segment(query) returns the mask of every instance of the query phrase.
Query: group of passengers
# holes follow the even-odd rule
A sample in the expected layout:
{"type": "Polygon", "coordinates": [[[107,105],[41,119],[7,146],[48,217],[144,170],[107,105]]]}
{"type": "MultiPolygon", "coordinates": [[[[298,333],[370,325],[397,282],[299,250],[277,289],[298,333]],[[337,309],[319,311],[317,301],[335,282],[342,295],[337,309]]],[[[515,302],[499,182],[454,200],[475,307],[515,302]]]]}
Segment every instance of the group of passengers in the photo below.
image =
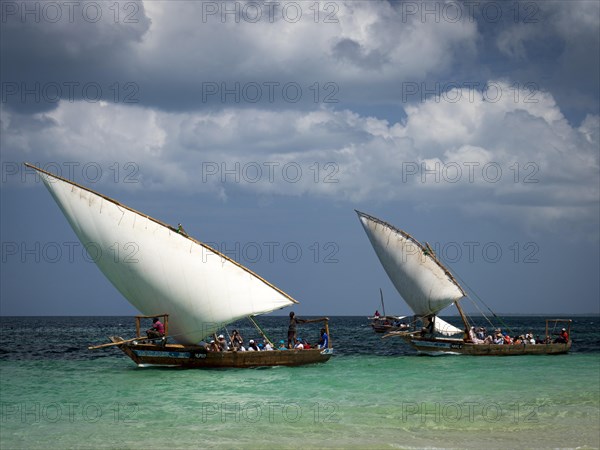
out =
{"type": "Polygon", "coordinates": [[[244,345],[244,340],[238,330],[234,329],[228,341],[222,333],[217,338],[210,341],[207,346],[207,350],[213,352],[236,351],[246,352],[247,351],[272,351],[273,348],[269,341],[265,339],[261,343],[257,343],[254,339],[250,339],[246,348],[244,345]]]}
{"type": "MultiPolygon", "coordinates": [[[[271,351],[275,350],[269,341],[265,338],[258,344],[254,339],[250,339],[246,348],[244,345],[244,341],[238,330],[234,329],[232,334],[227,341],[223,335],[219,335],[216,340],[211,340],[206,347],[208,351],[217,352],[230,351],[238,351],[242,352],[249,351],[271,351]]],[[[315,345],[310,344],[306,339],[296,337],[297,324],[307,322],[296,317],[294,312],[290,312],[290,321],[288,329],[288,340],[286,344],[284,340],[280,340],[277,350],[304,349],[316,348],[321,349],[328,348],[329,344],[329,338],[325,328],[320,329],[319,342],[315,345]]]]}
{"type": "Polygon", "coordinates": [[[531,332],[512,337],[507,333],[498,328],[493,331],[495,332],[489,335],[484,327],[471,327],[468,336],[468,341],[477,344],[517,345],[526,344],[533,345],[537,344],[560,343],[567,343],[569,339],[567,330],[563,328],[558,336],[553,342],[549,335],[542,339],[538,336],[534,337],[533,333],[531,332]]]}
{"type": "MultiPolygon", "coordinates": [[[[254,339],[250,339],[246,348],[244,345],[244,341],[238,330],[234,329],[228,341],[222,333],[214,339],[207,343],[200,343],[205,347],[207,351],[213,352],[236,351],[274,351],[273,345],[265,338],[261,343],[257,343],[254,339]]],[[[288,330],[288,341],[286,346],[284,339],[280,341],[277,350],[300,349],[309,349],[314,348],[323,349],[329,347],[329,340],[327,332],[325,328],[321,328],[319,342],[315,345],[311,345],[306,339],[296,338],[297,324],[308,322],[299,318],[291,311],[289,315],[290,320],[288,330]]],[[[162,338],[165,334],[165,330],[163,325],[158,318],[154,318],[152,326],[146,332],[148,339],[153,339],[162,338]]]]}

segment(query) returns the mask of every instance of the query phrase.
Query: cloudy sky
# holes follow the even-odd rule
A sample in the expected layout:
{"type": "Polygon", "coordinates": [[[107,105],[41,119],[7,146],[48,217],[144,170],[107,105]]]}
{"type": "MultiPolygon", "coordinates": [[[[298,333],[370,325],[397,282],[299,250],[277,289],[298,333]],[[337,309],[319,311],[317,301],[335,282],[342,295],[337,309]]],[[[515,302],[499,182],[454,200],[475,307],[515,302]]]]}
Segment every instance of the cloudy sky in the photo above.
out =
{"type": "MultiPolygon", "coordinates": [[[[599,53],[600,3],[596,1],[432,2],[344,1],[268,2],[133,1],[111,2],[26,2],[1,1],[1,223],[2,259],[0,312],[4,315],[95,315],[128,314],[135,312],[95,267],[39,179],[21,165],[24,160],[71,179],[163,221],[184,226],[188,233],[240,261],[299,300],[298,314],[367,315],[379,307],[379,288],[383,288],[387,312],[409,313],[389,281],[357,219],[354,208],[379,217],[429,243],[440,257],[490,308],[501,313],[579,314],[600,312],[599,53]]],[[[464,308],[477,311],[469,299],[464,308]]]]}

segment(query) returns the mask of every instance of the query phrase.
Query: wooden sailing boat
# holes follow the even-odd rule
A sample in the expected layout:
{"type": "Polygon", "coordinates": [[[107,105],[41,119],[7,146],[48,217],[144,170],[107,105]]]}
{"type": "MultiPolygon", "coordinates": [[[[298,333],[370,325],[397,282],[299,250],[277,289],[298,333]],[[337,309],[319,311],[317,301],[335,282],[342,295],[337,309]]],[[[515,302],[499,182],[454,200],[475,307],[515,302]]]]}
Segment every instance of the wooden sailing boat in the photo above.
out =
{"type": "Polygon", "coordinates": [[[370,324],[372,328],[375,333],[385,333],[393,331],[402,331],[409,326],[407,324],[400,322],[407,316],[399,316],[387,315],[385,311],[385,306],[384,302],[382,289],[380,287],[380,298],[383,314],[383,316],[379,315],[377,310],[373,317],[368,317],[370,324]]]}
{"type": "MultiPolygon", "coordinates": [[[[131,304],[145,315],[138,317],[136,338],[125,340],[119,337],[111,337],[112,343],[92,348],[116,345],[138,364],[159,364],[195,367],[245,367],[277,365],[297,365],[327,361],[332,354],[331,341],[322,349],[251,352],[256,355],[242,355],[237,352],[208,352],[199,342],[234,321],[247,317],[254,323],[252,317],[296,304],[296,300],[249,269],[203,243],[192,238],[183,231],[141,213],[99,193],[26,163],[37,171],[78,237],[101,271],[131,304]],[[157,341],[149,341],[140,334],[139,318],[164,316],[166,337],[157,341]]],[[[324,327],[329,337],[328,319],[323,318],[324,327]]]]}
{"type": "Polygon", "coordinates": [[[564,343],[552,342],[549,327],[550,322],[564,324],[566,333],[570,336],[570,320],[556,319],[546,322],[546,338],[543,343],[535,344],[525,343],[514,345],[509,345],[479,342],[473,335],[471,326],[458,301],[467,295],[447,268],[436,257],[429,245],[423,245],[407,233],[381,220],[367,214],[356,211],[367,235],[379,259],[390,279],[400,294],[415,314],[412,331],[404,331],[392,332],[383,337],[396,336],[402,338],[421,353],[430,354],[507,355],[536,354],[555,354],[568,352],[571,346],[570,338],[564,343]],[[457,307],[465,328],[459,329],[437,317],[438,312],[453,304],[457,307]],[[429,326],[415,331],[414,325],[419,322],[429,326]],[[446,337],[460,333],[462,337],[456,338],[446,337]],[[430,317],[433,323],[429,322],[430,317]]]}

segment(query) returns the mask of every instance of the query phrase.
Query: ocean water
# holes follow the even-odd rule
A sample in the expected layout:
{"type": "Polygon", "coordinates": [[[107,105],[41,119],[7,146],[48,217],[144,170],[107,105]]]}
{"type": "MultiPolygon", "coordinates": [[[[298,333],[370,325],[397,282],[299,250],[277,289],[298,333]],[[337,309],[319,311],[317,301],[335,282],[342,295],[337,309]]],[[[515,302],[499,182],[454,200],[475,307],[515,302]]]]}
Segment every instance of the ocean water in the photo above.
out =
{"type": "MultiPolygon", "coordinates": [[[[372,332],[365,317],[331,317],[331,339],[337,354],[326,364],[289,368],[199,370],[170,368],[139,368],[117,349],[87,351],[87,345],[107,342],[106,335],[134,336],[133,319],[124,317],[0,317],[0,449],[77,448],[91,449],[230,448],[600,448],[600,318],[596,317],[576,317],[572,326],[573,348],[568,355],[503,357],[419,356],[400,339],[382,339],[372,332]]],[[[512,317],[504,320],[513,330],[543,334],[544,317],[512,317]]],[[[271,338],[284,338],[287,327],[286,317],[264,317],[259,321],[271,338]]],[[[311,341],[317,336],[318,326],[301,325],[299,335],[311,341]]],[[[229,328],[238,327],[246,340],[258,336],[243,322],[229,328]]]]}

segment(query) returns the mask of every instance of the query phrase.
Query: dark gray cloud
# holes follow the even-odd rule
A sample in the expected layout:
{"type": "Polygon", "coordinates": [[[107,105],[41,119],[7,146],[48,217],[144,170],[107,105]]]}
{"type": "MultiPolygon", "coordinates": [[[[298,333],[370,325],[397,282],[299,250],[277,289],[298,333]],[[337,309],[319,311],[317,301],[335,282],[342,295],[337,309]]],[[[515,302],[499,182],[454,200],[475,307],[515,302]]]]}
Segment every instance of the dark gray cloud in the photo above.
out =
{"type": "Polygon", "coordinates": [[[53,109],[59,101],[96,100],[123,100],[123,85],[136,77],[132,64],[136,49],[152,23],[145,13],[144,3],[140,1],[120,2],[120,10],[114,7],[119,3],[41,2],[2,2],[2,24],[0,38],[2,93],[2,103],[12,109],[31,113],[53,109]],[[47,4],[56,5],[48,9],[47,4]]]}
{"type": "Polygon", "coordinates": [[[569,118],[579,123],[588,112],[598,112],[598,58],[590,57],[599,51],[597,2],[566,3],[562,2],[484,2],[461,6],[460,16],[445,3],[336,2],[335,21],[324,22],[325,11],[316,24],[308,8],[296,23],[283,16],[280,5],[270,21],[266,9],[258,21],[249,21],[250,11],[244,2],[233,2],[240,10],[239,17],[210,14],[203,2],[121,2],[118,14],[113,4],[100,3],[100,18],[95,7],[87,10],[79,3],[70,11],[63,5],[60,20],[54,21],[54,9],[25,14],[27,2],[9,2],[13,8],[3,7],[1,38],[3,105],[22,111],[44,111],[56,107],[58,99],[129,102],[170,111],[232,108],[301,108],[308,110],[323,104],[333,107],[394,104],[400,112],[404,106],[458,85],[473,85],[482,90],[486,80],[504,78],[521,87],[551,91],[569,118]]]}
{"type": "Polygon", "coordinates": [[[335,57],[362,68],[376,71],[380,70],[385,63],[390,62],[387,57],[377,50],[373,50],[368,52],[357,42],[349,38],[341,40],[332,47],[332,55],[335,57]]]}

